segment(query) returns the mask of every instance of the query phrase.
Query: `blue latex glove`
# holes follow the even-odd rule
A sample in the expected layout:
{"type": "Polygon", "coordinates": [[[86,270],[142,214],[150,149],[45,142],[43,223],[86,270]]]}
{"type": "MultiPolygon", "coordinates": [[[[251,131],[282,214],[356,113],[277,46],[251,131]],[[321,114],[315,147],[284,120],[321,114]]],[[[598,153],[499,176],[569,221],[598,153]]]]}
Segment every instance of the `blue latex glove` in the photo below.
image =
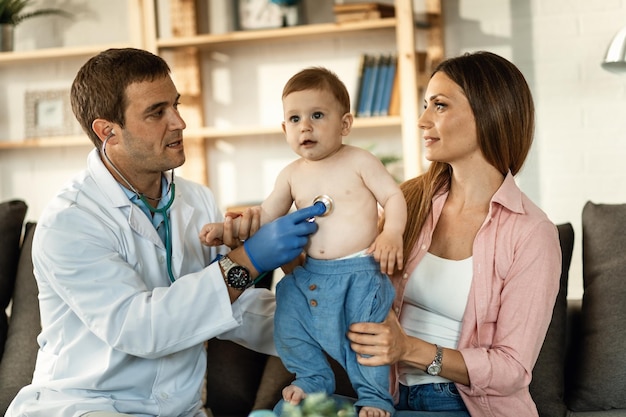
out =
{"type": "Polygon", "coordinates": [[[302,251],[308,240],[308,236],[317,231],[318,225],[314,222],[306,220],[324,213],[326,209],[324,204],[317,204],[301,209],[277,219],[263,226],[251,237],[244,241],[244,248],[250,260],[259,273],[262,273],[273,270],[295,259],[302,251]]]}

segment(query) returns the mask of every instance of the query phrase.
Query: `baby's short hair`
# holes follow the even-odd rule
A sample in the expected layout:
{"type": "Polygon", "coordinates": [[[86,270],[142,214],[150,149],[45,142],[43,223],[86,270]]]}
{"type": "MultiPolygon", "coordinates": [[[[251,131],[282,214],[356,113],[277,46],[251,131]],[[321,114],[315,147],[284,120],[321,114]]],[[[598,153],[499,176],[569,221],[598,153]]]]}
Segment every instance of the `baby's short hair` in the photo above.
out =
{"type": "Polygon", "coordinates": [[[318,67],[310,67],[300,71],[289,79],[283,90],[282,97],[283,99],[291,93],[305,90],[323,90],[331,92],[340,105],[343,113],[350,113],[350,97],[345,85],[334,72],[326,68],[317,66],[318,67]]]}

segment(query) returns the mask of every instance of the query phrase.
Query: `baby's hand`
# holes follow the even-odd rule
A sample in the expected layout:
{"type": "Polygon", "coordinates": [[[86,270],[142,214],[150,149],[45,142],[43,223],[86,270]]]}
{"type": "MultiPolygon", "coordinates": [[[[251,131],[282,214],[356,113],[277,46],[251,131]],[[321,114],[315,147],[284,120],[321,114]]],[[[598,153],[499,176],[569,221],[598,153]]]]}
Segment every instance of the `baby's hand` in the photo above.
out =
{"type": "Polygon", "coordinates": [[[223,223],[210,223],[203,226],[199,234],[199,238],[202,244],[206,246],[219,246],[224,244],[223,238],[224,228],[223,223]]]}
{"type": "Polygon", "coordinates": [[[389,275],[392,275],[397,265],[398,270],[403,270],[403,248],[402,235],[395,234],[383,231],[378,236],[368,250],[380,264],[382,273],[389,275]]]}

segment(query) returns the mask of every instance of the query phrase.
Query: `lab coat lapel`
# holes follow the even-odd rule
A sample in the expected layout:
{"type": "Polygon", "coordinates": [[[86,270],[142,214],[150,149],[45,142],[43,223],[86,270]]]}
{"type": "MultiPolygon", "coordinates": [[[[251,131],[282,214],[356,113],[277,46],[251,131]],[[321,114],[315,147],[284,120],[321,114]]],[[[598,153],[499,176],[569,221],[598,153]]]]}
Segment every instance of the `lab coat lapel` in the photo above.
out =
{"type": "Polygon", "coordinates": [[[158,233],[150,220],[142,210],[134,204],[130,204],[129,208],[128,223],[132,230],[158,247],[164,250],[165,246],[158,234],[158,233]]]}
{"type": "Polygon", "coordinates": [[[191,221],[194,217],[194,208],[185,201],[181,188],[176,188],[176,193],[174,202],[170,210],[170,217],[172,232],[172,268],[175,277],[180,277],[184,258],[184,253],[185,245],[189,239],[198,239],[197,234],[193,236],[189,237],[187,231],[191,221]]]}

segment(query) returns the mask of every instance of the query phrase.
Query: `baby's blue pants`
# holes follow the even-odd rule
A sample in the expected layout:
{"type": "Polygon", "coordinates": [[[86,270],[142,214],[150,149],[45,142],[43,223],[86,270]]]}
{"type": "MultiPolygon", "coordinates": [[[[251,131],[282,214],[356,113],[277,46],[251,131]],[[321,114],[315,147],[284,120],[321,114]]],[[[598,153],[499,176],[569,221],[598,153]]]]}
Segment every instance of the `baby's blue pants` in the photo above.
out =
{"type": "Polygon", "coordinates": [[[369,406],[379,408],[394,413],[393,401],[389,391],[389,366],[364,366],[357,363],[355,352],[351,349],[346,333],[350,324],[357,322],[382,322],[390,310],[394,297],[394,289],[388,277],[380,272],[380,266],[370,255],[339,260],[319,260],[307,258],[304,266],[296,268],[293,273],[282,278],[276,286],[275,342],[277,351],[286,368],[297,376],[293,383],[307,393],[321,392],[334,393],[335,387],[334,374],[325,357],[324,351],[344,367],[357,394],[356,407],[369,406]]]}

